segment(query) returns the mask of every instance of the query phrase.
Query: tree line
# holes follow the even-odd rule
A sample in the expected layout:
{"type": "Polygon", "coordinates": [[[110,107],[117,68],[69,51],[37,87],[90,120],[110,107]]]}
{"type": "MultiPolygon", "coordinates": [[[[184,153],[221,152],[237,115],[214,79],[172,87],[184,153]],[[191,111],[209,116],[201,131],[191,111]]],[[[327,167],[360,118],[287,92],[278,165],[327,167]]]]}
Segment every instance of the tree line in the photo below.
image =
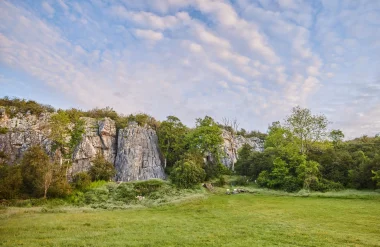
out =
{"type": "Polygon", "coordinates": [[[363,137],[348,141],[343,141],[345,135],[339,130],[328,131],[329,122],[324,115],[313,115],[309,109],[298,107],[293,108],[291,114],[282,122],[273,122],[266,133],[255,131],[249,132],[238,128],[237,122],[225,120],[222,125],[210,117],[198,118],[194,128],[190,128],[183,124],[178,117],[172,116],[161,122],[146,114],[126,115],[119,115],[111,108],[95,109],[88,111],[74,109],[62,110],[44,106],[32,101],[5,98],[0,101],[7,109],[26,114],[29,110],[35,114],[48,111],[56,113],[51,116],[49,124],[51,130],[49,137],[53,142],[53,148],[50,155],[40,146],[31,147],[16,164],[9,166],[5,153],[0,152],[0,198],[53,197],[66,196],[76,190],[85,190],[92,181],[113,179],[115,172],[113,164],[106,161],[100,152],[92,161],[93,165],[90,171],[77,174],[68,181],[67,172],[74,149],[80,142],[84,133],[84,123],[81,117],[90,117],[98,119],[108,117],[114,120],[118,129],[123,128],[133,121],[156,130],[165,170],[173,184],[180,188],[190,188],[202,182],[217,179],[223,182],[223,175],[241,175],[241,181],[250,181],[264,187],[294,192],[302,189],[318,191],[338,190],[346,188],[365,189],[374,189],[380,185],[380,137],[363,137]],[[222,150],[222,129],[230,133],[232,137],[239,135],[258,138],[264,141],[264,152],[256,152],[248,145],[244,145],[238,152],[239,159],[233,166],[236,171],[230,170],[220,163],[225,154],[222,150]],[[68,162],[63,162],[57,156],[65,158],[68,162]]]}

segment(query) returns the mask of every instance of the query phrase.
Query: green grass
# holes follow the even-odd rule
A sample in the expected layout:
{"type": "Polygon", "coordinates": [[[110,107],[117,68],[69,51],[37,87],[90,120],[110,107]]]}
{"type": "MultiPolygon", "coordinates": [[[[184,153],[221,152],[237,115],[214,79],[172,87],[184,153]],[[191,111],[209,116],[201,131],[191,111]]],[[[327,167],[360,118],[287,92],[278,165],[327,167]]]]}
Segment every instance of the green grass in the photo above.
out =
{"type": "Polygon", "coordinates": [[[380,202],[379,197],[363,199],[352,199],[286,196],[272,195],[256,193],[257,194],[220,195],[211,195],[207,198],[195,199],[177,204],[156,207],[121,210],[108,210],[77,208],[7,208],[0,210],[0,246],[186,246],[342,246],[380,246],[380,202]]]}

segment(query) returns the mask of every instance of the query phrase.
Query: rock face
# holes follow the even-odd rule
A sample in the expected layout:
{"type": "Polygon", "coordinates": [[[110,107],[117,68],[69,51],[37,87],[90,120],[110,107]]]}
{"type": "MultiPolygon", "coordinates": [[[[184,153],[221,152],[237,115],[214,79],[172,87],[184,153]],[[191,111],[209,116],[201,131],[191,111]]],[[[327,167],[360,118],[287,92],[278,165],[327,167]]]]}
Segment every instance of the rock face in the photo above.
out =
{"type": "Polygon", "coordinates": [[[138,126],[136,123],[132,123],[127,128],[119,130],[118,137],[118,141],[117,154],[115,162],[115,167],[117,171],[116,180],[119,181],[124,181],[145,180],[153,178],[159,178],[164,179],[165,175],[160,156],[158,145],[158,139],[155,131],[151,129],[138,126]]]}
{"type": "Polygon", "coordinates": [[[242,136],[238,135],[233,138],[229,132],[223,129],[222,136],[224,140],[223,147],[222,147],[225,154],[221,161],[226,167],[231,168],[233,163],[235,164],[238,158],[238,150],[245,144],[247,144],[251,146],[254,150],[259,151],[263,151],[264,147],[264,144],[262,140],[256,137],[246,138],[242,136]]]}
{"type": "Polygon", "coordinates": [[[69,171],[71,175],[81,172],[88,171],[92,165],[92,159],[99,153],[103,154],[104,158],[109,162],[114,163],[116,155],[116,127],[115,123],[112,119],[108,118],[103,119],[98,121],[98,120],[91,118],[84,117],[80,119],[85,122],[85,132],[80,143],[75,149],[73,153],[73,163],[69,171]]]}
{"type": "MultiPolygon", "coordinates": [[[[68,171],[69,178],[79,172],[88,171],[92,165],[92,161],[98,152],[102,153],[105,159],[114,164],[117,172],[116,177],[117,181],[123,181],[144,180],[152,178],[165,178],[165,174],[162,165],[158,144],[158,139],[155,131],[151,129],[131,124],[128,128],[119,130],[119,138],[117,134],[115,122],[111,119],[107,118],[100,120],[84,117],[85,129],[81,142],[76,146],[73,152],[71,161],[72,165],[68,171]]],[[[17,163],[27,149],[35,145],[41,145],[50,156],[57,155],[51,152],[53,142],[48,138],[50,133],[49,125],[49,121],[52,114],[43,113],[39,116],[28,114],[23,115],[19,114],[12,118],[8,118],[5,111],[0,106],[0,127],[2,131],[0,135],[0,151],[7,155],[9,164],[13,164],[17,163]]]]}
{"type": "Polygon", "coordinates": [[[3,130],[7,130],[5,134],[0,134],[0,151],[4,152],[8,157],[8,161],[11,165],[16,162],[28,148],[34,145],[40,145],[44,148],[47,153],[51,154],[51,148],[52,142],[48,138],[50,130],[48,128],[48,122],[50,118],[50,114],[42,114],[38,117],[33,115],[24,116],[20,114],[13,118],[8,118],[4,111],[2,112],[0,122],[0,126],[3,130]]]}

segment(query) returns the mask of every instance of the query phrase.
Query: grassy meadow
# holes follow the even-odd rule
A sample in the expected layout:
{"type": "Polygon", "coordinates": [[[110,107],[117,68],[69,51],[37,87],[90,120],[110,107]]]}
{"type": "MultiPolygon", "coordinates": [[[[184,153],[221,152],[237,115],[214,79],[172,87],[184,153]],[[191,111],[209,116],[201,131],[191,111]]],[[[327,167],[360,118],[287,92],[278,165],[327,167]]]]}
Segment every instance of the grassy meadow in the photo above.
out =
{"type": "Polygon", "coordinates": [[[82,207],[40,207],[22,208],[8,207],[0,209],[0,246],[158,246],[316,246],[380,246],[380,197],[363,194],[363,198],[350,197],[344,194],[340,198],[327,195],[323,197],[319,195],[304,197],[265,193],[226,195],[220,193],[202,197],[190,199],[179,203],[150,207],[137,207],[121,210],[107,210],[82,207]]]}

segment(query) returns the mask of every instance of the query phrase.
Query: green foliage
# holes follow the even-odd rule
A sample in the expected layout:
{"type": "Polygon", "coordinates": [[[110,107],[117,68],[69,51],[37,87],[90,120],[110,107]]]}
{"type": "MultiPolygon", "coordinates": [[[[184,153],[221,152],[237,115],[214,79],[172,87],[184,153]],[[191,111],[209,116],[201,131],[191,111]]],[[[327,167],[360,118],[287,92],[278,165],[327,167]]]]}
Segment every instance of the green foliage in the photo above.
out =
{"type": "Polygon", "coordinates": [[[54,147],[59,150],[60,150],[62,154],[67,154],[66,149],[68,145],[68,139],[70,135],[70,132],[69,125],[71,121],[69,116],[65,111],[59,110],[57,113],[52,115],[50,119],[49,126],[51,130],[49,137],[54,143],[54,147]]]}
{"type": "Polygon", "coordinates": [[[186,138],[190,149],[197,150],[204,155],[210,153],[213,157],[215,163],[219,162],[221,151],[219,146],[223,143],[222,132],[219,127],[211,117],[207,116],[203,119],[199,118],[196,121],[196,128],[190,131],[186,138]]]}
{"type": "Polygon", "coordinates": [[[160,149],[164,157],[166,162],[166,166],[172,167],[181,157],[186,151],[185,146],[186,145],[185,141],[185,137],[188,131],[188,128],[182,124],[180,120],[176,117],[172,116],[168,116],[166,121],[163,121],[160,126],[157,133],[160,149]]]}
{"type": "Polygon", "coordinates": [[[342,143],[344,136],[343,132],[340,130],[332,130],[329,135],[331,140],[332,140],[334,147],[336,147],[340,145],[342,143]]]}
{"type": "Polygon", "coordinates": [[[8,132],[9,131],[7,127],[0,127],[0,134],[7,134],[8,132]]]}
{"type": "Polygon", "coordinates": [[[245,176],[239,176],[235,181],[236,185],[241,186],[245,186],[249,184],[249,179],[245,176]]]}
{"type": "Polygon", "coordinates": [[[5,98],[0,98],[0,106],[2,106],[6,108],[6,113],[11,117],[15,116],[18,113],[26,114],[28,112],[32,114],[39,115],[44,112],[53,112],[56,110],[52,107],[53,106],[40,104],[32,100],[28,100],[16,98],[11,99],[8,97],[3,97],[5,98]]]}
{"type": "Polygon", "coordinates": [[[21,161],[21,171],[23,182],[23,192],[31,196],[36,197],[42,197],[46,198],[48,194],[54,196],[64,196],[70,193],[70,187],[67,182],[66,175],[66,167],[58,165],[58,164],[51,161],[49,157],[43,149],[39,146],[33,146],[25,152],[23,157],[21,161]]]}
{"type": "Polygon", "coordinates": [[[70,132],[70,139],[69,143],[70,153],[71,155],[74,151],[74,150],[80,143],[82,141],[83,135],[85,132],[85,123],[83,120],[79,119],[78,119],[74,122],[74,126],[73,128],[70,132]]]}
{"type": "Polygon", "coordinates": [[[205,172],[200,165],[191,160],[181,160],[176,163],[170,175],[170,180],[171,180],[173,184],[180,188],[191,188],[205,180],[206,174],[205,172]]]}
{"type": "Polygon", "coordinates": [[[315,161],[309,161],[301,163],[297,168],[297,171],[298,177],[302,182],[303,180],[303,188],[309,191],[311,183],[312,184],[318,184],[319,180],[320,173],[319,172],[319,163],[315,161]]]}
{"type": "Polygon", "coordinates": [[[299,149],[302,154],[308,153],[309,150],[312,149],[312,145],[316,142],[324,140],[327,135],[327,129],[328,123],[327,118],[323,115],[312,115],[310,110],[306,108],[302,108],[298,106],[292,109],[292,113],[286,120],[286,126],[289,131],[299,139],[299,149]]]}
{"type": "Polygon", "coordinates": [[[221,166],[220,159],[222,154],[221,147],[222,142],[223,144],[222,132],[220,128],[216,122],[210,117],[206,116],[205,118],[196,120],[196,128],[191,130],[186,136],[186,145],[191,152],[201,154],[202,156],[206,156],[206,163],[204,167],[207,175],[206,179],[217,177],[224,172],[224,168],[222,164],[221,166]]]}
{"type": "Polygon", "coordinates": [[[74,175],[72,181],[72,187],[76,189],[81,191],[85,191],[90,186],[91,182],[91,176],[86,172],[81,172],[74,175]]]}
{"type": "Polygon", "coordinates": [[[373,171],[371,171],[374,176],[372,178],[373,181],[375,181],[377,186],[380,187],[380,170],[376,171],[376,172],[372,170],[373,171]]]}
{"type": "Polygon", "coordinates": [[[107,181],[109,181],[115,174],[115,169],[113,164],[105,159],[102,153],[98,152],[96,156],[92,162],[93,164],[89,171],[89,175],[91,176],[92,181],[102,180],[107,181]]]}
{"type": "Polygon", "coordinates": [[[4,163],[0,163],[0,199],[14,199],[20,197],[20,192],[22,185],[22,181],[21,170],[19,165],[16,165],[10,166],[4,163]]]}

